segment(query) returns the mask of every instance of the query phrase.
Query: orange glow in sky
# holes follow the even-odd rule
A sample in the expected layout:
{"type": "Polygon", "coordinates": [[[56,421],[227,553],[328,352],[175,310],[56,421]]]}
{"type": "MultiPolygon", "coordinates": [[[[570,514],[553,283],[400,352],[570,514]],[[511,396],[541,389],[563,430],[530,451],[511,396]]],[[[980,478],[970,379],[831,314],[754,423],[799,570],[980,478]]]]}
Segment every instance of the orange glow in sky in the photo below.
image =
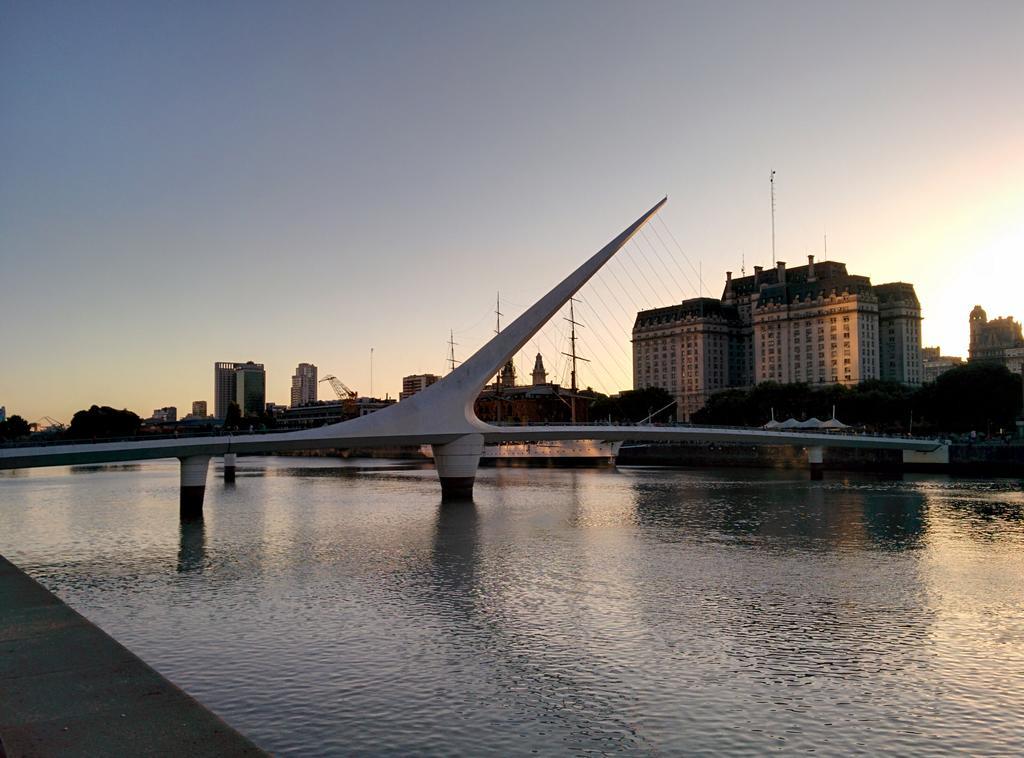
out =
{"type": "MultiPolygon", "coordinates": [[[[720,3],[393,4],[337,3],[293,7],[276,4],[113,4],[109,6],[13,4],[0,28],[0,403],[32,421],[46,415],[65,420],[91,403],[127,407],[146,417],[154,408],[213,399],[213,362],[255,360],[267,365],[267,400],[286,404],[295,364],[310,361],[365,395],[370,391],[370,348],[374,349],[373,394],[397,396],[403,374],[444,371],[449,330],[455,331],[458,358],[466,358],[494,329],[494,295],[500,289],[507,322],[666,193],[670,200],[661,217],[688,256],[669,246],[678,283],[654,262],[646,285],[629,259],[612,265],[581,304],[583,383],[610,392],[631,387],[629,330],[636,308],[670,304],[698,294],[694,269],[701,271],[707,295],[719,296],[726,271],[771,264],[768,174],[776,169],[778,258],[793,267],[825,252],[874,282],[911,281],[922,303],[924,343],[966,358],[968,312],[980,303],[991,316],[1024,317],[1019,295],[1024,273],[1024,63],[1020,43],[1024,3],[958,3],[937,1],[892,4],[720,3]]],[[[517,364],[526,375],[540,350],[553,378],[565,381],[565,323],[557,321],[527,347],[517,364]]]]}

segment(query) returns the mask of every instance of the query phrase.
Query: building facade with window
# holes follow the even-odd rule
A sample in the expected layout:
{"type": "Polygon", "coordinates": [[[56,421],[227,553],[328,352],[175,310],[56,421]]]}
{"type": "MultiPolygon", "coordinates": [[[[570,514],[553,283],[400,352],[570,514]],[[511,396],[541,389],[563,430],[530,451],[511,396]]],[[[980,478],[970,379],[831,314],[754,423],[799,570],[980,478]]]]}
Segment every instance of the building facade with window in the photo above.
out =
{"type": "Polygon", "coordinates": [[[1011,317],[1002,317],[989,320],[985,311],[980,305],[976,305],[969,315],[970,337],[968,361],[972,362],[981,361],[1000,363],[1015,373],[1020,373],[1024,368],[1024,337],[1021,325],[1011,317]]]}
{"type": "Polygon", "coordinates": [[[923,361],[920,328],[920,305],[912,284],[897,282],[879,285],[873,288],[878,299],[879,313],[879,375],[882,380],[896,382],[916,387],[924,382],[923,361]]]}
{"type": "Polygon", "coordinates": [[[787,270],[782,261],[771,271],[756,266],[753,275],[735,279],[728,272],[722,299],[695,298],[674,306],[639,312],[633,330],[634,388],[662,387],[676,398],[680,418],[687,419],[715,392],[730,388],[747,388],[762,382],[854,385],[865,380],[884,378],[916,386],[922,382],[920,335],[920,306],[911,284],[899,283],[873,286],[868,277],[849,274],[844,263],[834,261],[815,264],[813,256],[808,256],[808,265],[787,270]]]}
{"type": "Polygon", "coordinates": [[[939,347],[922,347],[922,383],[934,382],[939,376],[952,368],[962,365],[964,360],[960,357],[954,356],[942,356],[939,347]]]}
{"type": "Polygon", "coordinates": [[[297,407],[317,402],[318,382],[318,371],[317,366],[307,363],[299,363],[292,378],[290,397],[290,407],[297,407]]]}
{"type": "Polygon", "coordinates": [[[171,423],[177,421],[177,408],[173,406],[159,408],[154,410],[151,416],[148,420],[153,423],[171,423]]]}
{"type": "Polygon", "coordinates": [[[442,378],[438,375],[430,374],[420,374],[418,375],[410,375],[403,377],[403,385],[399,397],[399,401],[404,400],[434,384],[442,378]]]}
{"type": "Polygon", "coordinates": [[[238,366],[235,373],[236,381],[236,394],[235,401],[241,410],[242,416],[257,415],[265,411],[266,402],[265,381],[265,371],[263,365],[250,362],[238,366]]]}
{"type": "Polygon", "coordinates": [[[228,405],[233,402],[237,403],[243,415],[251,413],[256,414],[264,410],[265,404],[265,370],[263,365],[249,361],[244,363],[236,362],[215,362],[214,410],[216,418],[222,420],[226,417],[228,405]]]}
{"type": "Polygon", "coordinates": [[[634,388],[663,387],[677,400],[677,418],[684,419],[702,406],[711,393],[733,386],[742,386],[747,363],[739,353],[746,348],[742,337],[743,327],[735,307],[712,298],[695,298],[674,306],[639,312],[633,331],[634,388]]]}

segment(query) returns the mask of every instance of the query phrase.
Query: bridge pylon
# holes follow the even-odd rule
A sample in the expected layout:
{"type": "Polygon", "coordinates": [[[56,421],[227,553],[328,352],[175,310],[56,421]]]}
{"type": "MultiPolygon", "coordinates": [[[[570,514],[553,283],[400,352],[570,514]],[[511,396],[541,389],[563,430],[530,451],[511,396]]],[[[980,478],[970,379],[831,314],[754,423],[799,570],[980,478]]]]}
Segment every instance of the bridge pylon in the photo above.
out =
{"type": "Polygon", "coordinates": [[[432,445],[432,449],[435,465],[441,486],[443,502],[465,501],[472,500],[475,478],[484,446],[483,434],[468,434],[446,444],[432,445]]]}
{"type": "Polygon", "coordinates": [[[816,481],[822,480],[824,468],[823,461],[823,448],[819,446],[807,447],[808,460],[811,480],[816,481]]]}
{"type": "Polygon", "coordinates": [[[179,499],[181,520],[195,520],[202,519],[205,490],[210,457],[209,455],[197,455],[193,456],[180,457],[180,495],[179,499]]]}

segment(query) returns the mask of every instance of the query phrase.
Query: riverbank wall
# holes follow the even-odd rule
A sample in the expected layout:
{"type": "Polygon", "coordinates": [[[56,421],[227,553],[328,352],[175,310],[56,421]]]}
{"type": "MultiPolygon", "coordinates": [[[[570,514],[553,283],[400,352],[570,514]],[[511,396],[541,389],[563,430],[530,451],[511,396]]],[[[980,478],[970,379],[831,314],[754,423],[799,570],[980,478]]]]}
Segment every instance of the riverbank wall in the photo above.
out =
{"type": "MultiPolygon", "coordinates": [[[[908,471],[946,473],[971,476],[1024,476],[1024,444],[952,444],[949,449],[949,464],[904,464],[901,451],[854,448],[824,448],[823,462],[825,470],[870,471],[885,473],[896,473],[908,471]]],[[[650,444],[623,444],[617,459],[617,465],[711,468],[733,467],[786,469],[808,469],[807,452],[799,446],[758,446],[729,443],[716,444],[681,442],[650,444]]]]}
{"type": "Polygon", "coordinates": [[[194,699],[0,555],[0,757],[13,758],[25,756],[100,755],[262,756],[266,754],[194,699]]]}

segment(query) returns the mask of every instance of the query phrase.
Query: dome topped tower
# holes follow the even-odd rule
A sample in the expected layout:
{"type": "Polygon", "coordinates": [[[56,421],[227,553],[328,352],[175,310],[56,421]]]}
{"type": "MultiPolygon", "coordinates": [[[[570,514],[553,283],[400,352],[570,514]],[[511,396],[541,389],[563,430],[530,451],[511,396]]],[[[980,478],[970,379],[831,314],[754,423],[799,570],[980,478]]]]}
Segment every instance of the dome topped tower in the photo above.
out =
{"type": "Polygon", "coordinates": [[[977,357],[982,344],[987,322],[988,321],[986,312],[980,305],[976,305],[970,313],[969,320],[970,335],[969,350],[969,355],[973,358],[977,357]]]}

